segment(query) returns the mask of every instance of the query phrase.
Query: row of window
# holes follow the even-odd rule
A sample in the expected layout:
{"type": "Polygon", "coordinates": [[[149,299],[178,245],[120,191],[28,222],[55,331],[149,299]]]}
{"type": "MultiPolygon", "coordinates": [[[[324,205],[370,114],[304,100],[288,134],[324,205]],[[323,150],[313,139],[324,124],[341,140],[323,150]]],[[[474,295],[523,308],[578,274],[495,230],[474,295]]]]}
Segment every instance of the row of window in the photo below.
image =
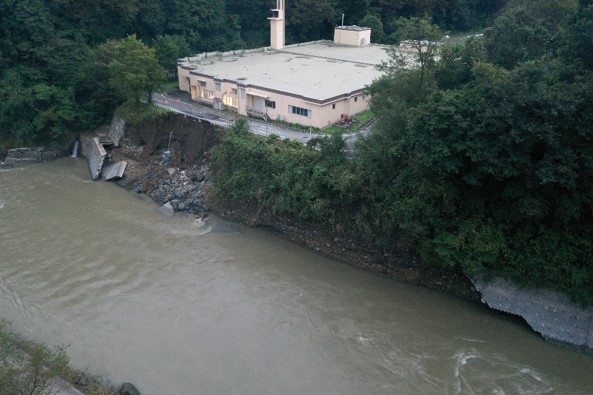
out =
{"type": "MultiPolygon", "coordinates": [[[[310,118],[311,118],[312,110],[290,105],[288,107],[289,114],[290,113],[310,118]]],[[[214,96],[214,92],[212,91],[201,89],[201,98],[211,100],[214,96]]],[[[265,106],[269,108],[276,109],[276,102],[271,100],[265,100],[265,106]]],[[[221,91],[221,82],[215,82],[215,87],[216,91],[221,91]]],[[[233,98],[233,103],[224,104],[231,105],[237,108],[236,98],[233,98]]],[[[206,87],[206,82],[200,80],[199,83],[201,88],[206,87]]],[[[241,92],[241,98],[245,98],[245,91],[242,87],[241,92]]],[[[237,94],[237,88],[232,88],[232,94],[236,96],[237,94]]],[[[332,104],[332,109],[336,109],[336,103],[332,104]]],[[[359,99],[357,96],[353,98],[355,102],[359,99]]]]}
{"type": "Polygon", "coordinates": [[[214,91],[207,90],[203,89],[201,89],[200,92],[200,97],[203,99],[212,100],[214,97],[214,91]]]}
{"type": "Polygon", "coordinates": [[[302,108],[301,107],[291,106],[289,104],[288,109],[289,113],[290,113],[307,117],[311,118],[312,112],[311,110],[302,108]]]}

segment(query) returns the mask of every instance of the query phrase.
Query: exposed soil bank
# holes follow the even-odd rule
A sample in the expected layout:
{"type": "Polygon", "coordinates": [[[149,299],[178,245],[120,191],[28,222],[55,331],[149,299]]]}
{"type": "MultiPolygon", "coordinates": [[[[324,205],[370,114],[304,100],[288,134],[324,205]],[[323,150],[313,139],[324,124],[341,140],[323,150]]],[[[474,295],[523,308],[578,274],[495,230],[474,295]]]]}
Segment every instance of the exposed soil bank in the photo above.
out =
{"type": "Polygon", "coordinates": [[[218,201],[207,193],[209,205],[216,214],[228,220],[239,222],[252,226],[261,226],[266,227],[274,231],[282,237],[298,244],[310,248],[318,253],[331,259],[393,279],[445,292],[456,296],[475,301],[479,301],[480,295],[466,276],[458,272],[423,266],[417,263],[416,257],[411,253],[403,251],[394,256],[386,256],[369,246],[367,242],[348,236],[342,231],[323,225],[302,221],[286,216],[274,215],[268,212],[261,212],[256,208],[227,201],[218,201]]]}
{"type": "Polygon", "coordinates": [[[202,215],[210,211],[225,219],[253,226],[266,227],[276,232],[282,237],[309,248],[329,258],[391,278],[430,288],[478,302],[480,295],[466,276],[458,272],[419,265],[413,253],[403,251],[395,256],[386,256],[375,250],[366,242],[347,235],[342,229],[301,221],[290,217],[276,215],[242,203],[218,199],[208,189],[209,150],[218,144],[224,131],[207,123],[180,115],[169,114],[153,124],[144,126],[128,127],[119,147],[110,151],[109,158],[112,163],[122,160],[129,162],[125,177],[117,182],[124,187],[148,194],[159,204],[181,211],[202,215]]]}

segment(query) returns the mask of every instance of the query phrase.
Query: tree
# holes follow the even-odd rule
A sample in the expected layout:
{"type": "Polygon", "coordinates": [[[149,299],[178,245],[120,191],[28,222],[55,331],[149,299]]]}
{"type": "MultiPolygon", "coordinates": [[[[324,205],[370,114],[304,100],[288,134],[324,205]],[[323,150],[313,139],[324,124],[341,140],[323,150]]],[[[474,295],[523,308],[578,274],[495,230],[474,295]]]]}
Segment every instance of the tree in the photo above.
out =
{"type": "Polygon", "coordinates": [[[558,38],[565,23],[574,13],[577,7],[576,0],[521,0],[513,7],[508,8],[504,13],[497,18],[491,28],[486,29],[485,36],[485,47],[490,61],[506,68],[511,69],[520,63],[540,58],[545,55],[551,56],[559,46],[558,38]]]}
{"type": "Polygon", "coordinates": [[[34,99],[30,94],[31,82],[38,83],[42,78],[40,74],[34,69],[22,66],[5,70],[0,76],[0,136],[3,141],[15,144],[21,143],[28,143],[35,140],[36,134],[35,128],[31,121],[32,116],[34,113],[34,99]]]}
{"type": "Polygon", "coordinates": [[[118,41],[114,44],[114,58],[109,62],[108,66],[110,77],[110,81],[112,88],[121,93],[129,103],[137,103],[141,101],[150,101],[152,92],[159,88],[163,80],[163,76],[162,69],[159,64],[156,57],[155,50],[147,46],[137,39],[135,35],[131,35],[126,38],[118,41]]]}
{"type": "Polygon", "coordinates": [[[237,19],[240,30],[240,35],[247,48],[255,48],[269,45],[269,26],[263,22],[269,15],[270,10],[276,6],[276,0],[253,0],[249,1],[239,0],[226,0],[226,10],[228,15],[237,19]]]}
{"type": "Polygon", "coordinates": [[[384,38],[383,24],[380,18],[375,15],[371,14],[367,14],[364,18],[359,21],[358,25],[365,27],[371,27],[371,43],[382,43],[384,38]]]}
{"type": "Polygon", "coordinates": [[[287,27],[286,36],[287,42],[303,42],[328,38],[332,35],[334,26],[338,24],[341,17],[337,15],[334,0],[303,0],[291,3],[291,6],[287,8],[286,13],[287,27]]]}
{"type": "Polygon", "coordinates": [[[473,80],[473,67],[477,62],[485,60],[486,56],[482,39],[477,38],[472,38],[457,45],[448,45],[443,47],[440,53],[440,58],[436,65],[435,76],[439,89],[456,89],[473,80]]]}
{"type": "MultiPolygon", "coordinates": [[[[362,0],[354,2],[347,0],[338,0],[338,4],[336,5],[336,9],[338,13],[337,17],[341,17],[341,14],[345,14],[344,15],[345,24],[349,25],[356,21],[364,18],[368,13],[372,0],[362,0]]],[[[364,24],[360,23],[361,26],[365,26],[364,24]]]]}
{"type": "MultiPolygon", "coordinates": [[[[568,57],[570,61],[577,61],[582,63],[587,68],[593,68],[593,1],[586,0],[591,5],[581,5],[580,9],[571,21],[568,27],[566,35],[564,39],[563,48],[564,54],[568,57]]],[[[581,4],[586,2],[581,0],[581,4]]]]}
{"type": "Polygon", "coordinates": [[[419,98],[424,97],[428,92],[440,46],[440,41],[443,35],[439,27],[430,23],[427,18],[421,18],[413,17],[411,18],[400,18],[397,22],[398,29],[397,34],[400,42],[405,40],[407,46],[411,48],[413,54],[411,60],[409,54],[400,50],[400,48],[392,47],[388,50],[389,59],[380,66],[380,69],[385,72],[388,78],[397,78],[398,74],[406,73],[406,70],[417,69],[417,78],[415,90],[417,89],[419,98]]]}
{"type": "Polygon", "coordinates": [[[35,127],[39,133],[39,138],[45,131],[49,132],[49,137],[54,140],[63,136],[67,131],[69,126],[76,117],[75,107],[73,101],[73,93],[71,89],[63,89],[52,85],[42,84],[38,84],[32,87],[35,99],[35,110],[34,123],[35,127]]]}
{"type": "Polygon", "coordinates": [[[68,357],[63,348],[50,349],[44,346],[22,340],[10,331],[8,324],[0,319],[0,393],[19,395],[39,395],[48,394],[51,389],[51,384],[54,379],[64,375],[68,370],[68,357]]]}
{"type": "Polygon", "coordinates": [[[156,37],[153,45],[155,49],[157,58],[161,66],[166,72],[170,79],[175,79],[177,68],[177,59],[190,55],[190,49],[187,41],[183,36],[167,35],[159,36],[156,37]]]}

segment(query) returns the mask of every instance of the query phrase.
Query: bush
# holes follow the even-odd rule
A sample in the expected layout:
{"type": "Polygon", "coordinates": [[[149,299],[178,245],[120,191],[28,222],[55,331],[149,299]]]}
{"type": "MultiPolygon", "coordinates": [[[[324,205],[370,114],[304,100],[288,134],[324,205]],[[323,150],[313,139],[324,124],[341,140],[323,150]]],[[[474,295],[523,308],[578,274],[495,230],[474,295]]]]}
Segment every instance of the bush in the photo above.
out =
{"type": "Polygon", "coordinates": [[[6,321],[0,320],[0,393],[18,395],[22,394],[39,395],[50,393],[52,380],[65,375],[69,371],[68,364],[68,357],[63,347],[57,347],[53,349],[21,339],[11,331],[6,321]]]}

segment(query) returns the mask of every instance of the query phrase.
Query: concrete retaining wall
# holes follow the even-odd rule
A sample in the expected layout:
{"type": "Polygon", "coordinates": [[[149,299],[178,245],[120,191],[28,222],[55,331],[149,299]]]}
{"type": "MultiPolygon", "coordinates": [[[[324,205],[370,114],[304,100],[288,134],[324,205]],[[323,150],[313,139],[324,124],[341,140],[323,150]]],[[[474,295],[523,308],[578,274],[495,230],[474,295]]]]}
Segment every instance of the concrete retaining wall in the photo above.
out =
{"type": "Polygon", "coordinates": [[[97,180],[101,173],[106,154],[107,154],[103,146],[100,142],[98,137],[91,135],[81,135],[80,140],[81,152],[83,156],[87,158],[92,179],[97,180]]]}
{"type": "Polygon", "coordinates": [[[493,309],[523,317],[530,326],[548,340],[568,345],[588,353],[593,353],[593,307],[584,308],[576,305],[561,293],[549,290],[539,289],[529,289],[521,288],[512,282],[498,278],[487,280],[482,278],[473,280],[475,287],[482,295],[481,300],[493,309]]]}
{"type": "Polygon", "coordinates": [[[64,153],[54,149],[49,149],[45,147],[35,147],[33,148],[17,148],[8,150],[7,155],[4,161],[0,163],[0,168],[11,168],[33,163],[40,163],[49,161],[65,155],[64,153]]]}

